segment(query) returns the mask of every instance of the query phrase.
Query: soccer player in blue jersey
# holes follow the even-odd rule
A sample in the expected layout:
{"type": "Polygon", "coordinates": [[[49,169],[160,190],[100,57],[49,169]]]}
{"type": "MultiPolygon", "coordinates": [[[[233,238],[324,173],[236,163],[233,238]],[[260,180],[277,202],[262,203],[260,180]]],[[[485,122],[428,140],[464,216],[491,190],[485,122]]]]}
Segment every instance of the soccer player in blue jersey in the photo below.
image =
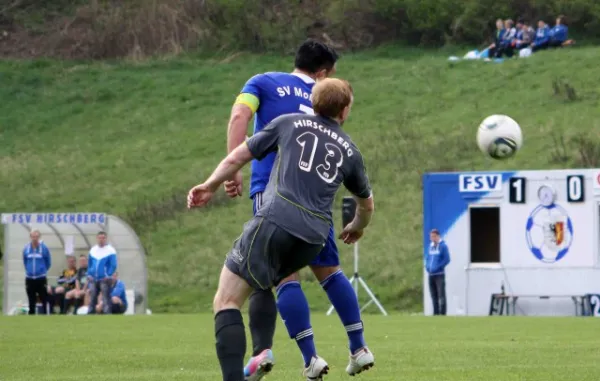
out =
{"type": "MultiPolygon", "coordinates": [[[[295,59],[295,68],[292,73],[272,72],[256,75],[247,81],[234,104],[228,128],[227,146],[229,153],[245,141],[248,124],[254,115],[254,134],[260,131],[277,116],[293,113],[313,114],[310,96],[314,82],[334,74],[338,56],[335,51],[326,45],[310,39],[299,47],[295,59]]],[[[253,354],[246,367],[245,372],[248,381],[258,381],[271,370],[274,362],[271,350],[278,309],[291,338],[295,339],[304,359],[305,373],[309,379],[320,379],[328,370],[328,364],[316,353],[308,303],[300,285],[298,275],[294,274],[281,282],[277,288],[277,304],[271,290],[256,291],[251,295],[249,305],[249,323],[253,345],[253,354]]],[[[340,268],[338,251],[332,226],[326,245],[311,266],[313,272],[322,285],[345,327],[349,338],[350,360],[346,370],[348,374],[354,375],[373,366],[374,357],[365,344],[360,309],[355,291],[340,268]]],[[[271,173],[276,153],[271,153],[260,161],[254,159],[251,164],[250,197],[253,201],[254,215],[261,208],[263,195],[271,173]]],[[[242,196],[242,175],[239,171],[231,180],[225,183],[225,190],[230,197],[242,196]]],[[[301,146],[306,143],[298,141],[301,146]]]]}

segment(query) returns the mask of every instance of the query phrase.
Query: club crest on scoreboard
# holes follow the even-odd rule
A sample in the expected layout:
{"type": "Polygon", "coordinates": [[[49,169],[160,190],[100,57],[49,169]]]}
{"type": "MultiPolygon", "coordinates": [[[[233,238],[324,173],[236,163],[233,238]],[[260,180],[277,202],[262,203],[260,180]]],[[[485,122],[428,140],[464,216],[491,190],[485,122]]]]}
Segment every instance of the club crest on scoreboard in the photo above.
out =
{"type": "Polygon", "coordinates": [[[567,255],[573,239],[573,223],[566,210],[558,204],[554,203],[548,206],[542,205],[538,205],[531,213],[527,220],[526,229],[526,240],[530,251],[539,261],[551,264],[559,261],[567,255]]]}

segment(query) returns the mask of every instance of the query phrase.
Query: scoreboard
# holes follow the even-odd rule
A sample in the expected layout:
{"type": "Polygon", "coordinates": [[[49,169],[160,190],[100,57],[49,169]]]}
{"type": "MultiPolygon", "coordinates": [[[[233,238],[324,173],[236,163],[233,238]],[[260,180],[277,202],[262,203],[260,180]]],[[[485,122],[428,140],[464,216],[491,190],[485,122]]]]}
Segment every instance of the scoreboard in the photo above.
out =
{"type": "MultiPolygon", "coordinates": [[[[505,289],[507,294],[520,296],[516,313],[531,315],[560,315],[573,314],[573,298],[600,294],[600,266],[599,255],[600,233],[600,169],[450,173],[430,173],[423,176],[423,247],[426,251],[429,245],[429,231],[434,228],[440,231],[450,250],[451,262],[446,269],[446,283],[448,314],[463,315],[488,315],[491,295],[505,289]]],[[[431,313],[427,276],[424,272],[424,302],[426,315],[431,313]]]]}

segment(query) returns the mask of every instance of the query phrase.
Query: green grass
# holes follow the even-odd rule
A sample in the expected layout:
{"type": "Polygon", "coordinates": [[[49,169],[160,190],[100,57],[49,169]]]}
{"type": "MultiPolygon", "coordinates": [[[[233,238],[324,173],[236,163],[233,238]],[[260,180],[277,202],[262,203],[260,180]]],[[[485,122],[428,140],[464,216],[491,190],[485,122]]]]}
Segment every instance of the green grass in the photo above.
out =
{"type": "MultiPolygon", "coordinates": [[[[217,57],[189,57],[146,62],[92,63],[41,61],[0,62],[0,211],[103,211],[132,219],[148,253],[150,291],[149,302],[153,311],[208,311],[224,255],[251,214],[251,202],[245,197],[230,202],[219,196],[213,207],[202,211],[186,212],[183,203],[188,188],[204,179],[220,161],[225,151],[226,126],[231,105],[243,82],[258,71],[291,70],[291,57],[241,55],[224,61],[217,57]],[[171,202],[172,195],[178,196],[179,204],[171,202]]],[[[448,170],[533,169],[581,166],[577,145],[570,140],[581,133],[593,142],[600,136],[600,49],[585,48],[541,53],[529,59],[493,64],[478,62],[447,63],[446,53],[386,48],[342,57],[337,74],[351,81],[356,91],[355,107],[346,128],[364,153],[374,189],[377,209],[372,225],[361,243],[361,273],[388,309],[420,310],[421,306],[422,209],[420,176],[427,171],[448,170]],[[475,131],[484,116],[503,112],[517,119],[524,131],[524,148],[515,158],[504,162],[488,160],[475,148],[475,131]],[[576,90],[576,99],[566,97],[562,86],[556,93],[552,87],[558,78],[576,90]],[[554,137],[566,138],[566,149],[557,149],[554,137]]],[[[324,309],[329,302],[309,274],[303,274],[312,308],[324,309]]],[[[351,248],[341,248],[342,266],[351,273],[351,248]]],[[[340,215],[336,211],[335,221],[339,229],[340,215]]]]}
{"type": "MultiPolygon", "coordinates": [[[[366,338],[376,357],[376,367],[359,377],[375,381],[418,380],[471,381],[501,380],[506,381],[596,381],[600,375],[600,365],[598,361],[598,321],[594,319],[560,318],[443,318],[395,316],[370,316],[366,318],[366,338]]],[[[117,380],[220,380],[220,371],[214,351],[213,321],[211,314],[195,315],[172,315],[124,317],[0,317],[0,379],[13,381],[48,380],[108,381],[117,380]]],[[[313,320],[318,353],[332,366],[327,381],[349,380],[344,371],[347,361],[346,336],[337,318],[317,315],[313,320]]],[[[301,358],[294,342],[288,338],[279,322],[274,349],[277,364],[268,380],[301,380],[301,358]]]]}

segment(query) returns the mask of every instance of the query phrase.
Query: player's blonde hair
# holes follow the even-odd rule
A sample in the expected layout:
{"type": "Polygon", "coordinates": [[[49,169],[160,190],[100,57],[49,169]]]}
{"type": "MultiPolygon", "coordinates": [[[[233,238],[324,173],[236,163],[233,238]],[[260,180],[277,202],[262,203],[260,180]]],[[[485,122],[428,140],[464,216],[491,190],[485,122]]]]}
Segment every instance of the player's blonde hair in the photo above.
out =
{"type": "Polygon", "coordinates": [[[351,104],[353,96],[353,90],[349,82],[341,79],[333,78],[327,78],[317,82],[312,89],[312,102],[314,113],[331,118],[335,118],[339,116],[345,108],[351,104]]]}

